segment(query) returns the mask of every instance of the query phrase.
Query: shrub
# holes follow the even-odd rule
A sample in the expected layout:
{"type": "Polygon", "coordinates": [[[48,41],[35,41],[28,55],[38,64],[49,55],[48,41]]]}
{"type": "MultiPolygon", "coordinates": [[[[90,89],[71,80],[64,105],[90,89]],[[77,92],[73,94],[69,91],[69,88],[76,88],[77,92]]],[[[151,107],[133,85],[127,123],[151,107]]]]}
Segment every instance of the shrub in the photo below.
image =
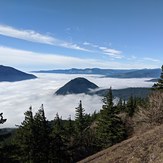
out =
{"type": "Polygon", "coordinates": [[[155,91],[153,92],[149,95],[149,97],[147,103],[148,104],[143,107],[141,106],[136,114],[134,119],[135,123],[143,124],[143,123],[147,125],[148,126],[154,126],[158,125],[163,124],[163,92],[161,91],[155,91]]]}

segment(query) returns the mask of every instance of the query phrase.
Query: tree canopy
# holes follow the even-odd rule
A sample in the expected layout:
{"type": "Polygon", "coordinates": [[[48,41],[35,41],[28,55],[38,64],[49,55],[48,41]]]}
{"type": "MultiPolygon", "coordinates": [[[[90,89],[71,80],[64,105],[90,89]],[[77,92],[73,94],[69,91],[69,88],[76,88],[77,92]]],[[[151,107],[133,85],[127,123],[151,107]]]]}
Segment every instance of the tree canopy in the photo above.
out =
{"type": "Polygon", "coordinates": [[[8,120],[3,118],[3,113],[0,113],[0,124],[2,124],[6,122],[8,120]]]}
{"type": "Polygon", "coordinates": [[[114,107],[113,103],[113,99],[112,90],[110,87],[109,91],[103,99],[103,103],[104,103],[100,112],[100,117],[99,115],[98,123],[97,132],[100,143],[105,147],[106,146],[110,146],[118,142],[119,142],[125,138],[125,128],[122,121],[121,120],[116,114],[116,107],[114,107]]]}
{"type": "Polygon", "coordinates": [[[156,90],[163,90],[163,66],[162,64],[161,70],[161,74],[159,80],[158,78],[158,82],[153,85],[153,89],[156,90]]]}

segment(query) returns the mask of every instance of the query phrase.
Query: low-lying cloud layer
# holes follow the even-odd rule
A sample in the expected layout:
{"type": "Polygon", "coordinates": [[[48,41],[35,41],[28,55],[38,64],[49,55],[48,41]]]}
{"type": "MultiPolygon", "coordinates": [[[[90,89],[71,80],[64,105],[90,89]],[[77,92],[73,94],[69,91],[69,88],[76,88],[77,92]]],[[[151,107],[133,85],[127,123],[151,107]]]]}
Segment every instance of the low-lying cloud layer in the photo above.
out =
{"type": "MultiPolygon", "coordinates": [[[[4,112],[4,118],[7,118],[7,122],[2,127],[15,127],[15,125],[20,125],[24,118],[24,112],[31,106],[33,107],[33,111],[36,112],[41,105],[44,104],[46,116],[47,116],[48,120],[53,120],[57,112],[63,119],[67,119],[71,115],[74,119],[75,109],[78,105],[80,100],[82,100],[84,109],[85,109],[86,113],[93,113],[96,109],[96,111],[100,110],[102,104],[101,97],[96,95],[92,96],[83,94],[76,95],[58,96],[54,95],[55,91],[66,83],[70,80],[74,78],[80,76],[77,75],[53,74],[36,74],[39,78],[37,79],[18,82],[11,83],[7,82],[0,82],[0,108],[1,106],[0,112],[4,112]]],[[[147,79],[121,79],[105,78],[101,78],[101,76],[93,75],[79,75],[82,77],[86,77],[89,80],[93,82],[102,88],[109,88],[111,85],[113,89],[125,88],[128,87],[149,87],[153,84],[149,82],[143,82],[147,79]]]]}

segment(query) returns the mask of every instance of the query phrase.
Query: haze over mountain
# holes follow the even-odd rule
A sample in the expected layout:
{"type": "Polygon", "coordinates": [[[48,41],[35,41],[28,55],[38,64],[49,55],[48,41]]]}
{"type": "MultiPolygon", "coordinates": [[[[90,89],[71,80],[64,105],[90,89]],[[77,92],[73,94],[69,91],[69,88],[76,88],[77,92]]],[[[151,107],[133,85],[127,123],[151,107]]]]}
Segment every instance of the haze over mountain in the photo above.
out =
{"type": "Polygon", "coordinates": [[[11,82],[20,81],[25,80],[38,78],[36,76],[32,74],[28,74],[26,73],[11,67],[0,65],[0,82],[6,81],[11,82]]]}
{"type": "Polygon", "coordinates": [[[140,70],[135,70],[128,72],[110,75],[108,75],[109,77],[122,78],[158,78],[160,76],[161,70],[162,69],[142,69],[140,70]]]}
{"type": "Polygon", "coordinates": [[[133,71],[134,70],[129,70],[113,69],[108,69],[94,68],[90,68],[80,69],[76,68],[72,68],[70,69],[62,69],[50,70],[46,70],[34,71],[32,72],[39,73],[54,73],[69,74],[93,74],[108,75],[120,73],[125,73],[133,71]]]}
{"type": "Polygon", "coordinates": [[[84,93],[88,93],[91,89],[95,89],[99,87],[95,84],[84,78],[80,77],[79,77],[77,78],[76,78],[70,81],[64,85],[64,86],[57,90],[55,94],[58,95],[74,94],[84,93]]]}
{"type": "Polygon", "coordinates": [[[89,68],[81,69],[73,68],[71,69],[64,69],[50,70],[46,70],[34,71],[32,72],[39,73],[53,73],[70,74],[95,74],[104,75],[108,77],[117,78],[158,78],[161,72],[161,69],[157,68],[158,69],[129,69],[125,70],[121,69],[107,69],[93,68],[89,68]]]}

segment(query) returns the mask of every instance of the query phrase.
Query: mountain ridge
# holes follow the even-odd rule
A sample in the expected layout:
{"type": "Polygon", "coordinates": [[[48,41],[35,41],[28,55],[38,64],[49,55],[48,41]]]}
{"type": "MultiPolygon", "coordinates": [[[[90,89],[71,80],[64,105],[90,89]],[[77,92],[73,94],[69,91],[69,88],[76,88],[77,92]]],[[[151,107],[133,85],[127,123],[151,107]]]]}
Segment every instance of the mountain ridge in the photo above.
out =
{"type": "Polygon", "coordinates": [[[159,78],[160,72],[161,74],[161,70],[160,68],[150,69],[109,69],[93,68],[89,68],[81,69],[73,68],[71,69],[65,69],[47,70],[33,71],[31,72],[38,73],[52,73],[69,74],[89,74],[100,75],[104,75],[105,77],[118,78],[159,78]]]}
{"type": "Polygon", "coordinates": [[[13,82],[25,80],[33,79],[37,78],[35,75],[26,73],[16,69],[12,67],[1,65],[0,66],[0,82],[6,82],[4,81],[9,82],[13,82]]]}
{"type": "Polygon", "coordinates": [[[80,69],[76,68],[73,68],[69,69],[61,69],[47,70],[33,71],[31,72],[38,73],[57,73],[72,74],[97,74],[104,75],[116,73],[123,72],[129,72],[135,70],[133,69],[124,70],[122,69],[109,69],[93,68],[88,68],[80,69]]]}
{"type": "Polygon", "coordinates": [[[83,93],[87,93],[91,90],[89,89],[95,89],[99,87],[95,84],[84,78],[80,77],[73,79],[68,82],[63,86],[56,91],[55,94],[58,95],[76,94],[83,93]]]}
{"type": "MultiPolygon", "coordinates": [[[[116,97],[126,100],[130,99],[128,98],[132,96],[135,97],[146,98],[151,91],[151,88],[139,87],[127,87],[129,88],[113,89],[112,88],[113,97],[116,97]]],[[[103,89],[99,90],[92,92],[87,93],[90,95],[94,95],[105,96],[106,94],[109,90],[110,89],[103,89]]]]}

